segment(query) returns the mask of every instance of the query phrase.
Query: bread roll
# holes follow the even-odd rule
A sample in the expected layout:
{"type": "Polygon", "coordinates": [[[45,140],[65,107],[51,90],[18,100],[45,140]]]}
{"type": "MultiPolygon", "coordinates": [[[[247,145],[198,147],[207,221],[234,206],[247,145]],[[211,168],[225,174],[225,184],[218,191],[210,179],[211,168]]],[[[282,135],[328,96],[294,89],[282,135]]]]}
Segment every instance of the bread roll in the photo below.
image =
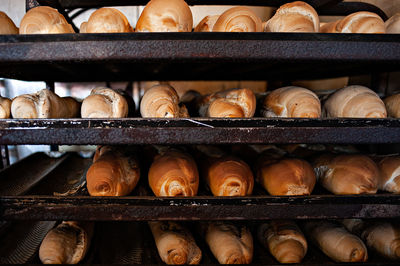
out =
{"type": "Polygon", "coordinates": [[[263,105],[263,109],[262,113],[264,117],[290,117],[313,118],[319,118],[321,115],[321,105],[317,95],[311,91],[304,88],[299,87],[289,86],[290,87],[285,87],[275,90],[268,94],[264,100],[263,105]]]}
{"type": "Polygon", "coordinates": [[[333,193],[342,195],[355,194],[375,194],[378,188],[379,170],[377,166],[368,156],[362,155],[336,155],[325,154],[316,159],[314,163],[314,169],[317,175],[317,178],[324,188],[333,193]]]}
{"type": "Polygon", "coordinates": [[[202,19],[196,27],[195,26],[194,32],[212,32],[214,26],[219,17],[219,15],[215,15],[211,16],[207,16],[202,19]]]}
{"type": "Polygon", "coordinates": [[[400,156],[395,156],[391,157],[386,157],[379,161],[378,165],[380,172],[378,186],[379,190],[395,193],[400,193],[400,156]]]}
{"type": "Polygon", "coordinates": [[[231,156],[223,156],[218,159],[210,159],[213,161],[206,170],[206,180],[214,196],[242,196],[251,195],[254,185],[254,180],[252,172],[249,166],[243,161],[238,158],[231,156]]]}
{"type": "Polygon", "coordinates": [[[321,32],[326,33],[385,33],[385,26],[384,22],[381,17],[374,13],[363,11],[353,13],[338,21],[325,24],[321,29],[321,32]]]}
{"type": "Polygon", "coordinates": [[[400,118],[400,94],[395,94],[384,99],[384,103],[389,117],[400,118]]]}
{"type": "Polygon", "coordinates": [[[44,89],[32,94],[26,94],[18,96],[12,100],[11,107],[11,111],[13,118],[21,118],[25,119],[30,118],[72,118],[77,117],[79,113],[80,105],[76,100],[70,97],[60,97],[51,91],[46,89],[44,89]]]}
{"type": "Polygon", "coordinates": [[[227,10],[219,16],[213,27],[212,31],[217,32],[262,32],[262,22],[260,18],[249,8],[240,6],[241,7],[234,7],[227,10]]]}
{"type": "Polygon", "coordinates": [[[386,33],[391,34],[396,34],[400,33],[400,13],[396,13],[396,14],[389,18],[385,23],[385,25],[386,33]]]}
{"type": "Polygon", "coordinates": [[[193,27],[193,19],[191,11],[187,3],[183,0],[151,0],[146,6],[140,16],[137,22],[136,27],[136,32],[191,32],[193,27]]]}
{"type": "Polygon", "coordinates": [[[11,110],[11,100],[7,98],[3,97],[0,97],[0,119],[3,119],[10,118],[11,110]]]}
{"type": "Polygon", "coordinates": [[[261,156],[258,161],[257,168],[257,181],[267,190],[270,195],[280,196],[289,195],[310,195],[316,183],[316,177],[312,167],[308,162],[300,159],[270,159],[267,157],[261,156]]]}
{"type": "Polygon", "coordinates": [[[153,235],[158,251],[159,255],[163,261],[167,264],[179,265],[186,264],[199,264],[202,256],[201,250],[196,244],[194,239],[190,232],[185,228],[179,224],[175,222],[164,222],[157,221],[153,222],[148,222],[153,235]]]}
{"type": "Polygon", "coordinates": [[[322,79],[314,80],[301,80],[292,82],[292,85],[306,88],[310,90],[314,91],[318,93],[324,91],[331,91],[343,88],[347,86],[349,81],[349,77],[341,77],[337,78],[322,79]]]}
{"type": "Polygon", "coordinates": [[[128,21],[128,20],[124,14],[118,10],[113,8],[100,8],[91,14],[87,23],[81,26],[80,33],[114,33],[133,32],[133,30],[128,21]]]}
{"type": "Polygon", "coordinates": [[[130,194],[138,183],[140,176],[140,168],[134,152],[126,148],[106,146],[99,146],[94,157],[93,163],[88,170],[86,175],[87,187],[88,191],[91,196],[124,196],[130,194]]]}
{"type": "Polygon", "coordinates": [[[362,241],[357,236],[350,233],[342,226],[329,221],[324,221],[307,221],[305,227],[308,235],[324,253],[336,262],[366,262],[368,258],[367,249],[362,241]]]}
{"type": "Polygon", "coordinates": [[[160,84],[152,87],[145,92],[142,98],[140,105],[140,112],[143,117],[168,118],[189,117],[187,112],[186,107],[179,105],[179,98],[176,92],[172,87],[168,85],[164,85],[160,84]]]}
{"type": "Polygon", "coordinates": [[[400,260],[400,227],[398,223],[394,223],[374,221],[364,221],[357,219],[347,219],[342,222],[348,230],[355,234],[359,236],[364,240],[368,247],[376,251],[387,258],[394,260],[400,260]]]}
{"type": "Polygon", "coordinates": [[[197,194],[199,183],[199,176],[197,167],[195,162],[189,154],[175,150],[167,150],[167,151],[157,156],[150,167],[148,175],[149,184],[153,192],[157,196],[194,196],[197,194]]]}
{"type": "Polygon", "coordinates": [[[384,103],[375,92],[366,87],[357,85],[352,85],[339,90],[330,96],[323,106],[323,113],[327,118],[334,117],[363,118],[386,118],[387,114],[384,103]]]}
{"type": "Polygon", "coordinates": [[[43,264],[77,264],[83,259],[90,245],[90,241],[93,233],[93,223],[85,222],[87,223],[81,222],[64,221],[55,228],[49,231],[41,244],[39,251],[39,258],[43,264]]]}
{"type": "Polygon", "coordinates": [[[0,34],[17,34],[19,33],[19,29],[15,26],[14,22],[8,17],[6,13],[0,11],[0,34]]]}
{"type": "Polygon", "coordinates": [[[256,104],[256,99],[254,94],[251,90],[247,89],[231,89],[223,91],[214,93],[210,95],[206,96],[200,101],[199,106],[199,115],[206,117],[253,117],[255,112],[256,104]]]}
{"type": "Polygon", "coordinates": [[[317,13],[313,7],[306,3],[301,1],[295,1],[297,2],[288,3],[283,5],[278,9],[273,17],[265,23],[264,31],[267,32],[319,32],[319,18],[317,13]]]}
{"type": "Polygon", "coordinates": [[[248,228],[244,226],[239,226],[226,222],[216,222],[212,223],[209,223],[207,227],[205,237],[206,241],[209,246],[211,251],[220,264],[250,264],[253,256],[253,240],[250,232],[248,228]]]}
{"type": "Polygon", "coordinates": [[[306,254],[308,246],[305,237],[295,222],[287,220],[274,220],[261,224],[258,229],[258,238],[265,248],[267,248],[279,263],[300,263],[306,254]]]}
{"type": "Polygon", "coordinates": [[[81,114],[82,118],[123,118],[128,116],[129,109],[127,99],[126,101],[125,97],[116,91],[108,88],[102,87],[97,87],[92,90],[89,96],[85,98],[83,102],[82,101],[81,114]]]}
{"type": "Polygon", "coordinates": [[[29,10],[24,16],[21,21],[20,25],[19,34],[52,34],[75,33],[72,27],[66,20],[57,10],[47,6],[39,6],[29,10]]]}

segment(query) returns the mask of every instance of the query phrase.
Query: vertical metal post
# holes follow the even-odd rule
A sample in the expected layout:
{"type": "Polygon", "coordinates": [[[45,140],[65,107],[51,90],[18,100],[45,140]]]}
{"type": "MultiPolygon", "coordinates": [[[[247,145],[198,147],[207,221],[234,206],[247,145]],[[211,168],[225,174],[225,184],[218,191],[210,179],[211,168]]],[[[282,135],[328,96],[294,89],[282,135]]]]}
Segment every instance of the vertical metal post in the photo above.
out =
{"type": "MultiPolygon", "coordinates": [[[[48,81],[44,82],[46,83],[46,89],[51,90],[49,91],[55,92],[55,82],[53,81],[48,81]]],[[[50,145],[50,151],[59,151],[59,146],[57,145],[50,145]]]]}
{"type": "Polygon", "coordinates": [[[9,155],[8,146],[6,145],[2,145],[0,146],[1,154],[1,159],[2,157],[1,164],[1,168],[4,168],[10,165],[9,155]]]}

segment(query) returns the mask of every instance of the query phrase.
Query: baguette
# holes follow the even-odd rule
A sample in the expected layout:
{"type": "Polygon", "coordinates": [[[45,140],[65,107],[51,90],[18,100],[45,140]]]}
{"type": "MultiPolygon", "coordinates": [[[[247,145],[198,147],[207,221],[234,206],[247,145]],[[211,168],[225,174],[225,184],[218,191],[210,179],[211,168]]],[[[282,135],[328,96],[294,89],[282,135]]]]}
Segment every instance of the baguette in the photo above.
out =
{"type": "Polygon", "coordinates": [[[113,33],[134,32],[126,17],[123,13],[118,10],[114,8],[100,8],[91,14],[88,21],[83,24],[80,29],[80,33],[113,33]]]}
{"type": "Polygon", "coordinates": [[[378,162],[378,166],[380,171],[378,186],[379,190],[395,193],[400,193],[400,158],[399,156],[396,156],[392,157],[387,157],[382,159],[378,162]]]}
{"type": "Polygon", "coordinates": [[[139,164],[134,154],[128,149],[106,146],[98,147],[92,164],[88,170],[86,177],[88,193],[92,196],[124,196],[130,194],[136,186],[140,177],[140,171],[139,164]]]}
{"type": "Polygon", "coordinates": [[[227,10],[219,16],[214,25],[212,31],[215,32],[262,32],[262,22],[260,18],[249,8],[240,6],[241,7],[234,7],[227,10]]]}
{"type": "Polygon", "coordinates": [[[6,13],[0,11],[0,34],[18,34],[19,32],[19,30],[14,23],[8,16],[6,13]]]}

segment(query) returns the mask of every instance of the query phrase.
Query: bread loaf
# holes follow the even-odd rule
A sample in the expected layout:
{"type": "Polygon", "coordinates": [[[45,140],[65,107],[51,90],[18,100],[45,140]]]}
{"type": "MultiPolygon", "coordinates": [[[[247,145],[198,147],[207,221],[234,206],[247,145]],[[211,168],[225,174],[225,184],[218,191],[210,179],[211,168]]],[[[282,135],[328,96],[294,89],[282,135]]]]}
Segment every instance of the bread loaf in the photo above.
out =
{"type": "Polygon", "coordinates": [[[384,103],[389,117],[400,118],[400,94],[395,94],[384,99],[384,103]]]}
{"type": "Polygon", "coordinates": [[[44,89],[32,94],[26,94],[18,96],[12,100],[11,107],[11,113],[14,118],[25,118],[23,119],[32,118],[72,118],[77,117],[79,113],[80,105],[76,100],[70,97],[60,97],[51,91],[46,89],[44,89]]]}
{"type": "Polygon", "coordinates": [[[363,118],[383,118],[387,117],[387,113],[383,102],[375,92],[366,87],[357,85],[352,85],[339,90],[332,94],[325,103],[323,107],[323,113],[327,118],[334,117],[363,118]]]}
{"type": "Polygon", "coordinates": [[[379,190],[395,193],[400,193],[400,157],[398,156],[394,156],[392,157],[388,157],[384,158],[379,161],[378,165],[380,172],[378,186],[379,190]]]}
{"type": "Polygon", "coordinates": [[[338,21],[325,24],[321,28],[321,32],[326,33],[385,33],[385,25],[382,19],[376,14],[371,12],[361,11],[353,13],[338,21]]]}
{"type": "Polygon", "coordinates": [[[256,99],[254,94],[251,90],[247,89],[231,89],[223,91],[214,93],[210,95],[206,96],[198,103],[199,107],[199,115],[206,117],[253,117],[255,112],[256,104],[256,99]]]}
{"type": "Polygon", "coordinates": [[[128,21],[128,20],[124,14],[118,10],[114,8],[100,8],[91,14],[86,24],[81,25],[80,33],[114,33],[133,32],[133,30],[128,21]]]}
{"type": "Polygon", "coordinates": [[[19,34],[54,34],[71,33],[75,33],[72,27],[66,20],[57,10],[47,6],[39,6],[29,10],[24,16],[21,21],[20,25],[19,34]]]}
{"type": "Polygon", "coordinates": [[[153,235],[158,251],[159,255],[163,261],[167,264],[173,265],[192,264],[199,264],[202,256],[201,249],[197,246],[193,237],[189,231],[186,228],[175,222],[165,222],[156,221],[152,222],[148,222],[153,235]]]}
{"type": "Polygon", "coordinates": [[[262,113],[264,117],[290,117],[313,118],[319,118],[321,115],[321,105],[317,95],[311,91],[304,88],[298,87],[290,86],[288,87],[284,87],[273,91],[266,96],[263,102],[263,109],[262,113]]]}
{"type": "Polygon", "coordinates": [[[383,222],[377,221],[364,221],[357,219],[347,219],[342,222],[348,230],[362,238],[364,240],[368,247],[376,251],[387,258],[394,260],[400,260],[400,227],[398,223],[383,222]]]}
{"type": "Polygon", "coordinates": [[[258,238],[260,242],[272,254],[279,263],[300,263],[306,254],[307,252],[308,245],[305,237],[295,222],[287,220],[274,220],[261,224],[258,229],[258,238]]]}
{"type": "Polygon", "coordinates": [[[240,6],[241,7],[234,7],[227,10],[219,16],[214,25],[212,31],[217,32],[262,32],[262,22],[260,18],[249,8],[240,6]]]}
{"type": "Polygon", "coordinates": [[[191,32],[193,27],[193,19],[191,11],[187,3],[183,0],[151,0],[146,6],[142,12],[136,25],[136,32],[191,32]]]}
{"type": "Polygon", "coordinates": [[[102,87],[97,87],[92,90],[89,96],[85,98],[83,102],[82,101],[81,114],[82,118],[123,118],[128,116],[129,109],[127,100],[121,94],[114,90],[108,88],[102,87]]]}
{"type": "Polygon", "coordinates": [[[257,165],[257,181],[267,190],[270,195],[282,196],[287,195],[310,195],[316,183],[316,177],[312,167],[308,162],[300,159],[271,159],[262,155],[259,159],[257,165]]]}
{"type": "Polygon", "coordinates": [[[189,117],[186,107],[179,105],[179,98],[175,90],[171,86],[167,85],[155,85],[146,91],[142,98],[140,105],[140,112],[143,117],[168,118],[189,117]]]}
{"type": "Polygon", "coordinates": [[[292,82],[292,85],[297,86],[303,87],[313,91],[317,93],[336,90],[343,88],[347,86],[349,81],[349,77],[340,77],[338,78],[321,79],[315,80],[301,80],[292,82]]]}
{"type": "Polygon", "coordinates": [[[219,17],[219,15],[215,15],[211,16],[207,16],[202,19],[195,28],[194,31],[195,32],[212,32],[214,26],[219,17]]]}
{"type": "Polygon", "coordinates": [[[127,148],[106,146],[99,146],[94,157],[93,163],[88,170],[86,175],[87,187],[88,191],[91,196],[124,196],[130,194],[138,183],[140,176],[140,169],[138,161],[133,151],[127,148]]]}
{"type": "Polygon", "coordinates": [[[0,119],[3,119],[10,118],[11,110],[11,100],[5,97],[0,97],[0,119]]]}
{"type": "Polygon", "coordinates": [[[17,34],[19,33],[19,29],[15,26],[14,22],[8,17],[6,13],[0,11],[0,34],[17,34]]]}
{"type": "Polygon", "coordinates": [[[305,225],[306,230],[309,236],[324,253],[336,262],[363,262],[367,261],[368,257],[367,249],[361,239],[350,233],[341,225],[328,221],[307,221],[305,225]]]}
{"type": "Polygon", "coordinates": [[[396,34],[400,33],[400,13],[396,13],[396,14],[389,18],[385,23],[385,25],[386,33],[391,34],[396,34]]]}
{"type": "Polygon", "coordinates": [[[335,194],[340,194],[344,195],[349,194],[375,194],[378,188],[379,170],[377,166],[368,156],[362,155],[336,155],[325,154],[316,159],[314,163],[314,169],[316,173],[318,181],[329,191],[335,194]]]}
{"type": "Polygon", "coordinates": [[[265,23],[264,31],[267,32],[319,32],[319,18],[317,13],[313,7],[306,3],[301,1],[295,1],[297,2],[288,3],[283,5],[278,9],[273,17],[265,23]]]}
{"type": "Polygon", "coordinates": [[[250,264],[253,256],[253,240],[250,232],[247,227],[235,225],[227,222],[216,222],[208,224],[205,236],[206,241],[211,251],[220,264],[250,264]]]}
{"type": "Polygon", "coordinates": [[[64,221],[55,228],[49,231],[42,242],[39,251],[39,258],[43,264],[77,264],[83,259],[90,245],[90,241],[93,233],[93,223],[85,222],[78,222],[64,221]]]}
{"type": "Polygon", "coordinates": [[[170,149],[156,156],[150,167],[148,175],[149,184],[153,192],[157,196],[194,196],[197,194],[199,183],[199,176],[197,166],[194,160],[189,154],[176,150],[170,149]]]}

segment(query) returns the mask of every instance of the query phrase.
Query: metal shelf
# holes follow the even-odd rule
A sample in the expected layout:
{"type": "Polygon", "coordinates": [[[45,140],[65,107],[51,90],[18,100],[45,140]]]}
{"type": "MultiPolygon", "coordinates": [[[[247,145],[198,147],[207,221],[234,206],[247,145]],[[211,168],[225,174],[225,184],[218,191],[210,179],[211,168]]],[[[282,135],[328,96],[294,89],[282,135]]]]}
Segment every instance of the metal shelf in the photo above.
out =
{"type": "Polygon", "coordinates": [[[257,80],[282,80],[316,78],[360,74],[366,74],[400,70],[400,36],[386,34],[322,34],[300,33],[125,33],[118,34],[73,34],[51,35],[22,35],[0,36],[0,77],[24,80],[70,81],[159,80],[242,80],[250,79],[257,80]]]}

